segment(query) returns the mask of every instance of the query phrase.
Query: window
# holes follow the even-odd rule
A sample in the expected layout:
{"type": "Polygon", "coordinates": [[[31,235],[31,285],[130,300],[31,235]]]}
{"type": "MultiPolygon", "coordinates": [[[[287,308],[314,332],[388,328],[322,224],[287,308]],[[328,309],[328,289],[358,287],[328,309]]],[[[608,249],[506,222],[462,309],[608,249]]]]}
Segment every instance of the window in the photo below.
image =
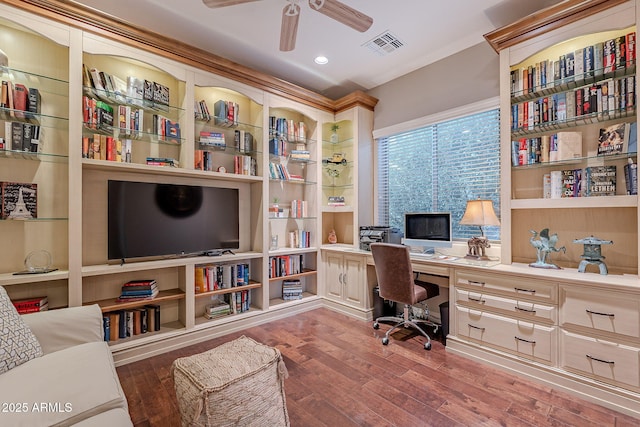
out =
{"type": "MultiPolygon", "coordinates": [[[[452,215],[453,239],[466,239],[479,234],[478,226],[463,226],[458,224],[465,211],[467,199],[491,199],[499,216],[500,196],[500,178],[499,109],[492,110],[472,114],[378,139],[378,223],[403,229],[404,213],[414,211],[450,211],[452,215]]],[[[483,227],[486,236],[491,240],[500,240],[500,228],[495,226],[483,227]]]]}

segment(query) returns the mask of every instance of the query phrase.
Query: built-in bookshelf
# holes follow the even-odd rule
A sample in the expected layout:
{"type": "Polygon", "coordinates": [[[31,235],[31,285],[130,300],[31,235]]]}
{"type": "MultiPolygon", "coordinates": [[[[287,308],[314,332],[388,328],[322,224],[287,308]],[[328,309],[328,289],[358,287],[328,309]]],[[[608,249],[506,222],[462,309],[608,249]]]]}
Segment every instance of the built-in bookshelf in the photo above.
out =
{"type": "MultiPolygon", "coordinates": [[[[37,218],[18,221],[0,219],[1,235],[13,243],[0,249],[0,282],[14,299],[46,296],[50,309],[96,303],[107,317],[150,310],[160,316],[150,331],[126,334],[109,341],[117,363],[131,361],[172,345],[227,330],[229,324],[248,326],[262,317],[267,318],[319,306],[322,298],[320,252],[323,237],[320,229],[323,124],[335,121],[333,110],[362,103],[371,111],[376,102],[362,93],[339,104],[259,73],[237,74],[243,67],[213,66],[220,59],[205,54],[194,57],[191,49],[157,48],[164,36],[139,29],[136,41],[125,37],[134,27],[111,21],[99,13],[79,5],[75,15],[56,22],[56,16],[67,16],[65,3],[52,13],[30,3],[15,5],[1,4],[0,34],[17,41],[1,45],[10,63],[1,69],[2,78],[38,90],[40,103],[26,117],[15,117],[15,108],[0,107],[0,120],[41,127],[40,138],[30,138],[29,152],[4,146],[0,153],[0,181],[37,185],[37,218]],[[130,259],[108,259],[108,184],[110,180],[236,189],[239,197],[239,248],[231,253],[192,254],[130,259]],[[240,286],[196,292],[196,272],[202,267],[248,264],[251,272],[247,283],[240,286]],[[124,283],[154,278],[159,292],[149,300],[119,300],[124,283]],[[40,249],[51,253],[53,273],[13,275],[24,268],[25,256],[40,249]],[[269,278],[269,264],[272,257],[303,257],[305,268],[293,275],[269,278]],[[228,316],[205,319],[204,308],[231,294],[240,294],[241,309],[228,316]],[[283,133],[271,120],[271,116],[292,125],[283,133]],[[273,151],[272,135],[282,144],[283,152],[273,151]],[[88,21],[105,23],[102,31],[87,25],[88,21]]],[[[1,126],[0,133],[4,140],[7,126],[1,126]]]]}
{"type": "Polygon", "coordinates": [[[503,122],[503,139],[509,134],[510,147],[503,146],[503,160],[507,173],[503,174],[503,190],[508,200],[503,204],[502,223],[511,224],[511,245],[502,245],[503,262],[531,262],[530,230],[549,228],[551,232],[559,232],[567,252],[556,257],[558,264],[569,266],[582,254],[583,247],[570,242],[592,235],[617,242],[607,252],[607,264],[618,273],[637,274],[638,256],[637,229],[621,231],[616,224],[633,224],[637,217],[637,195],[626,191],[631,182],[625,175],[630,163],[637,164],[636,51],[635,45],[636,31],[635,23],[628,21],[627,26],[622,21],[611,31],[605,23],[594,26],[587,36],[577,30],[578,37],[549,37],[547,45],[537,44],[535,50],[525,46],[510,49],[510,86],[502,89],[509,96],[510,120],[503,122]],[[621,141],[625,142],[617,154],[603,155],[602,148],[607,142],[607,136],[614,127],[622,129],[621,141]]]}
{"type": "Polygon", "coordinates": [[[230,173],[250,177],[259,177],[262,172],[262,150],[263,144],[262,105],[250,97],[230,89],[219,87],[208,87],[196,86],[194,91],[195,149],[194,169],[199,170],[222,173],[230,173]]]}
{"type": "Polygon", "coordinates": [[[232,317],[248,313],[253,310],[259,310],[262,306],[262,283],[254,278],[261,272],[261,259],[254,258],[221,262],[206,263],[196,265],[194,270],[195,314],[195,324],[200,325],[220,321],[227,321],[232,317]]]}
{"type": "Polygon", "coordinates": [[[356,166],[357,149],[353,126],[354,122],[351,118],[335,122],[328,122],[323,124],[322,158],[322,195],[320,200],[322,216],[323,244],[329,243],[328,236],[331,231],[335,231],[338,243],[352,245],[357,243],[354,233],[354,228],[357,228],[355,215],[357,203],[356,180],[357,171],[356,166]]]}
{"type": "MultiPolygon", "coordinates": [[[[185,82],[149,64],[131,59],[124,60],[114,55],[85,53],[83,57],[83,96],[82,100],[83,112],[83,130],[82,143],[78,145],[84,159],[122,163],[129,163],[154,167],[184,167],[181,163],[186,162],[181,157],[184,142],[182,121],[184,115],[183,102],[185,94],[185,82]]],[[[97,45],[96,50],[102,50],[97,45]]]]}
{"type": "Polygon", "coordinates": [[[318,294],[317,276],[319,235],[317,215],[318,181],[319,166],[318,155],[319,118],[317,112],[291,107],[286,103],[280,108],[271,107],[269,111],[268,150],[269,154],[267,172],[269,181],[268,232],[269,258],[267,264],[269,283],[269,305],[273,306],[285,303],[289,304],[318,294]],[[286,291],[283,295],[283,283],[285,279],[300,280],[299,287],[302,291],[298,294],[300,298],[289,298],[286,291]],[[289,274],[295,274],[296,278],[284,277],[289,274]]]}
{"type": "Polygon", "coordinates": [[[47,297],[49,308],[66,307],[69,303],[68,278],[69,176],[68,172],[69,106],[69,35],[35,18],[29,26],[14,24],[4,13],[0,23],[3,50],[8,62],[0,67],[0,79],[2,83],[2,96],[0,110],[0,133],[2,144],[0,151],[0,181],[4,190],[3,208],[0,217],[0,232],[5,243],[0,250],[0,280],[13,300],[43,295],[47,297]],[[50,275],[40,274],[13,275],[12,273],[27,270],[25,259],[32,253],[46,253],[50,254],[51,266],[59,270],[50,275]]]}

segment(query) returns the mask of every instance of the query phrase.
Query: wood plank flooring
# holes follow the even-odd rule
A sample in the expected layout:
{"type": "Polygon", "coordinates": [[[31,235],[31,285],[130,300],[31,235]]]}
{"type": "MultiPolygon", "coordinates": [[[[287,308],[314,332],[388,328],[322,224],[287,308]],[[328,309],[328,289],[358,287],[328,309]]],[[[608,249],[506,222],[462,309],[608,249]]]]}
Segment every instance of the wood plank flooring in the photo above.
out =
{"type": "Polygon", "coordinates": [[[359,321],[327,309],[321,308],[157,356],[119,367],[117,371],[129,403],[129,410],[135,426],[180,426],[180,420],[170,368],[176,358],[203,352],[242,335],[278,348],[282,352],[289,374],[285,387],[289,415],[292,427],[393,426],[610,426],[623,427],[640,425],[638,420],[547,387],[494,369],[446,352],[442,343],[434,339],[432,351],[424,351],[422,337],[404,330],[395,333],[388,346],[381,345],[380,338],[389,326],[383,324],[378,331],[373,330],[371,322],[359,321]]]}

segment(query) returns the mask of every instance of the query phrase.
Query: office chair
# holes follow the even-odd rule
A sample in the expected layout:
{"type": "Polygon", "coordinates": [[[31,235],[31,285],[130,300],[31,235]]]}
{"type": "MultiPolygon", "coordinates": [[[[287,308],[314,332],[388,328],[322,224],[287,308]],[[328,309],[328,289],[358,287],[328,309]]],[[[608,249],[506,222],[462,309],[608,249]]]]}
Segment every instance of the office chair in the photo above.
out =
{"type": "Polygon", "coordinates": [[[379,329],[379,322],[392,322],[396,323],[392,328],[388,330],[382,340],[383,345],[388,345],[390,334],[400,327],[412,327],[426,337],[427,341],[424,345],[425,350],[431,350],[431,340],[429,336],[418,324],[425,324],[434,328],[434,334],[438,329],[438,325],[428,320],[415,318],[412,313],[412,306],[418,302],[439,295],[439,288],[436,284],[415,281],[410,258],[409,248],[405,245],[385,243],[370,243],[378,284],[380,296],[386,300],[404,304],[404,313],[403,317],[392,316],[380,317],[374,320],[373,329],[379,329]]]}

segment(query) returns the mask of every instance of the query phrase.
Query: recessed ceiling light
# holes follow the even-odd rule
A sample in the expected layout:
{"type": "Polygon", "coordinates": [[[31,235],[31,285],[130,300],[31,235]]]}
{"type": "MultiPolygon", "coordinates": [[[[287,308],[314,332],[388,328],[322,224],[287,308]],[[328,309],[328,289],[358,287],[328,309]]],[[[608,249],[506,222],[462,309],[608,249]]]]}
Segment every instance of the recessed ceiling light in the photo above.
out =
{"type": "Polygon", "coordinates": [[[328,58],[327,58],[324,56],[317,56],[314,60],[314,62],[320,65],[323,65],[328,63],[328,58]]]}

